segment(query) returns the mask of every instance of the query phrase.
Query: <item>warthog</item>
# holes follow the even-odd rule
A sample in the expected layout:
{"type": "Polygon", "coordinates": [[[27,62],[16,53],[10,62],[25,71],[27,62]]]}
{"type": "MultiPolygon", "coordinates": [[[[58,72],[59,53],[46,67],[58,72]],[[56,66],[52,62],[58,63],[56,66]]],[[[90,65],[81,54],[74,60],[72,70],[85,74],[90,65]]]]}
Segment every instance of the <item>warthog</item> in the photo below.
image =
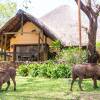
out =
{"type": "Polygon", "coordinates": [[[88,78],[92,78],[94,84],[94,88],[95,88],[99,87],[97,85],[97,80],[99,80],[100,78],[100,66],[96,64],[92,64],[89,63],[85,64],[77,64],[73,66],[72,71],[72,79],[71,86],[70,90],[72,91],[72,89],[74,82],[78,77],[79,79],[79,86],[80,90],[83,90],[81,86],[82,80],[88,78]]]}
{"type": "Polygon", "coordinates": [[[16,70],[13,66],[13,64],[0,63],[1,67],[0,68],[0,92],[3,84],[3,83],[7,83],[7,85],[6,89],[7,91],[10,85],[10,78],[11,78],[14,84],[14,92],[16,89],[16,83],[15,79],[16,75],[16,70]]]}

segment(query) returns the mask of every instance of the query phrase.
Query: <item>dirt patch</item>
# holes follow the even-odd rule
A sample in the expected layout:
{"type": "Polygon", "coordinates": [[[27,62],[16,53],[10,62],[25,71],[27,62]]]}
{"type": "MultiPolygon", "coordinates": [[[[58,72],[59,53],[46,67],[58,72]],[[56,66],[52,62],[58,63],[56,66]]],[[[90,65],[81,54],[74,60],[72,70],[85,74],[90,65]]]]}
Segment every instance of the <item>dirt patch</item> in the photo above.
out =
{"type": "Polygon", "coordinates": [[[80,93],[80,99],[78,100],[100,100],[100,93],[90,93],[86,92],[88,93],[80,93]]]}
{"type": "Polygon", "coordinates": [[[93,92],[91,93],[91,92],[82,92],[80,91],[80,92],[67,92],[66,97],[68,97],[67,99],[69,100],[100,100],[100,93],[93,93],[93,92]],[[69,98],[70,97],[70,98],[69,98]]]}

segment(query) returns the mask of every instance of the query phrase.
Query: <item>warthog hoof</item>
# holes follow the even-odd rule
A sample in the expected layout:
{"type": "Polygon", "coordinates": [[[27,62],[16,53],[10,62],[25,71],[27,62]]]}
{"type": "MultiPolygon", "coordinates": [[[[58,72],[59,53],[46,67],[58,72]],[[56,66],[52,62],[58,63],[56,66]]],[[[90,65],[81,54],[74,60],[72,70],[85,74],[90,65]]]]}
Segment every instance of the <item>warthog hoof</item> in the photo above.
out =
{"type": "Polygon", "coordinates": [[[16,91],[16,88],[14,88],[14,91],[16,91]]]}
{"type": "Polygon", "coordinates": [[[72,91],[72,89],[69,90],[72,91]]]}

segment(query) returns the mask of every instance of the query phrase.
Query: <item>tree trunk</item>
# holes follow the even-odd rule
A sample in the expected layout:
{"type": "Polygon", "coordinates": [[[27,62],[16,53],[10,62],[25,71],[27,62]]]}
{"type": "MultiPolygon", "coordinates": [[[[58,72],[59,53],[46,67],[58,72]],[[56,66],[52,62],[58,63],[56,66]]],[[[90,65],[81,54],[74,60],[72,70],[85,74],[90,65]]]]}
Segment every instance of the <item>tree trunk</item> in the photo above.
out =
{"type": "Polygon", "coordinates": [[[92,8],[95,8],[91,6],[93,5],[90,4],[92,4],[92,0],[87,0],[87,5],[84,4],[82,0],[75,0],[75,1],[77,4],[80,3],[80,8],[87,16],[89,20],[89,24],[88,37],[88,41],[89,39],[87,48],[88,50],[88,62],[91,63],[97,63],[98,58],[99,60],[99,55],[96,50],[96,36],[98,24],[97,22],[98,16],[100,12],[100,7],[99,3],[96,7],[97,10],[96,11],[92,8]]]}
{"type": "Polygon", "coordinates": [[[93,17],[95,18],[90,19],[89,28],[88,37],[88,41],[89,39],[87,48],[88,50],[88,63],[97,63],[98,58],[99,56],[97,52],[96,51],[96,40],[97,26],[97,17],[93,17]]]}

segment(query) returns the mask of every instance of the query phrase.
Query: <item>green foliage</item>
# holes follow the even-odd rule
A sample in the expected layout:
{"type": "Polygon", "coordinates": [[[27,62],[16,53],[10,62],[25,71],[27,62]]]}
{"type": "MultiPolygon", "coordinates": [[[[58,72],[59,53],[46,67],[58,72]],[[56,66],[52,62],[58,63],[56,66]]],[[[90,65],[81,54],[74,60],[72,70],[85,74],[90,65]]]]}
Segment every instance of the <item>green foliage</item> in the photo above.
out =
{"type": "Polygon", "coordinates": [[[97,48],[100,48],[100,42],[97,42],[96,45],[97,48]]]}
{"type": "Polygon", "coordinates": [[[87,62],[87,52],[88,51],[77,48],[75,48],[71,47],[73,48],[70,47],[66,49],[63,49],[56,57],[56,61],[60,62],[61,63],[72,64],[70,65],[78,63],[83,63],[87,62]]]}
{"type": "Polygon", "coordinates": [[[53,62],[53,61],[49,61],[45,63],[39,63],[41,64],[36,63],[27,65],[23,65],[19,67],[18,73],[23,76],[30,75],[33,77],[39,76],[40,77],[55,78],[67,78],[71,76],[71,66],[64,64],[59,64],[53,62]]]}
{"type": "Polygon", "coordinates": [[[45,62],[39,63],[34,63],[26,65],[23,65],[19,67],[19,74],[24,76],[29,75],[33,77],[37,77],[37,76],[41,77],[54,78],[67,78],[71,77],[71,66],[74,64],[79,63],[83,63],[87,62],[87,54],[86,50],[84,50],[77,48],[66,48],[68,49],[64,49],[57,55],[55,60],[50,60],[45,62]]]}
{"type": "MultiPolygon", "coordinates": [[[[34,77],[36,78],[29,77],[26,77],[16,76],[17,88],[17,90],[15,91],[13,91],[13,84],[11,84],[9,89],[8,91],[4,91],[0,92],[0,100],[100,100],[100,88],[94,89],[93,88],[92,80],[91,79],[85,80],[83,81],[82,86],[84,90],[84,92],[81,92],[77,83],[77,80],[75,83],[73,88],[73,92],[70,91],[71,78],[70,80],[70,78],[66,79],[62,78],[64,79],[58,78],[60,79],[53,79],[34,77]]],[[[4,90],[6,88],[6,84],[4,84],[2,89],[4,90]]],[[[98,81],[98,86],[100,86],[100,81],[98,81]]]]}
{"type": "Polygon", "coordinates": [[[52,42],[50,47],[53,48],[60,48],[61,44],[62,43],[58,40],[56,40],[52,42]]]}
{"type": "Polygon", "coordinates": [[[20,64],[20,69],[19,67],[18,71],[21,76],[28,76],[28,69],[27,65],[22,64],[21,66],[20,64]]]}
{"type": "Polygon", "coordinates": [[[71,66],[63,64],[56,64],[54,68],[53,69],[52,74],[52,78],[67,78],[71,77],[71,66]]]}
{"type": "Polygon", "coordinates": [[[42,77],[51,77],[50,72],[51,74],[52,64],[46,63],[48,64],[43,63],[45,64],[40,64],[39,72],[39,76],[42,77]]]}
{"type": "Polygon", "coordinates": [[[1,22],[0,26],[3,22],[3,24],[13,16],[13,13],[14,15],[16,11],[16,7],[17,7],[15,2],[12,2],[8,1],[7,3],[7,1],[4,3],[0,3],[0,24],[1,22]]]}
{"type": "Polygon", "coordinates": [[[1,3],[0,6],[0,15],[7,17],[9,17],[13,14],[15,13],[16,7],[16,3],[12,2],[7,2],[5,3],[1,3]]]}
{"type": "Polygon", "coordinates": [[[36,64],[32,64],[28,65],[28,69],[29,73],[32,77],[34,77],[38,76],[39,68],[39,64],[38,63],[36,64]]]}

